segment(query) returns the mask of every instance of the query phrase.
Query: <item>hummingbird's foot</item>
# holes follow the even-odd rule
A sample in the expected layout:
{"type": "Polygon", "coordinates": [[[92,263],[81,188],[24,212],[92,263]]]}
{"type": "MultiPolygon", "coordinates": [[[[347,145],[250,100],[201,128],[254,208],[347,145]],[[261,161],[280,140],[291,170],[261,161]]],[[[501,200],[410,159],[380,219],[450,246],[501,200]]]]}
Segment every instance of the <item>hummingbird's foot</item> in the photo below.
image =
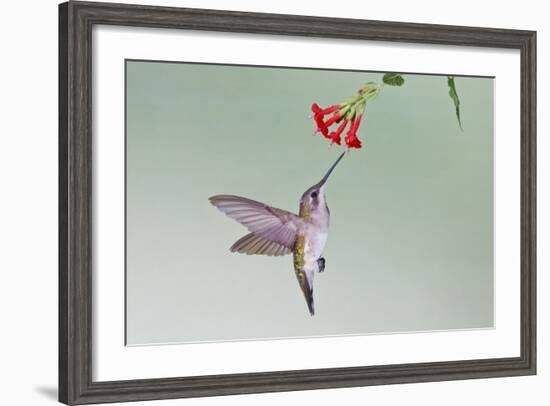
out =
{"type": "Polygon", "coordinates": [[[325,268],[325,266],[326,260],[322,257],[321,257],[317,260],[318,268],[318,272],[320,273],[324,272],[325,268]]]}

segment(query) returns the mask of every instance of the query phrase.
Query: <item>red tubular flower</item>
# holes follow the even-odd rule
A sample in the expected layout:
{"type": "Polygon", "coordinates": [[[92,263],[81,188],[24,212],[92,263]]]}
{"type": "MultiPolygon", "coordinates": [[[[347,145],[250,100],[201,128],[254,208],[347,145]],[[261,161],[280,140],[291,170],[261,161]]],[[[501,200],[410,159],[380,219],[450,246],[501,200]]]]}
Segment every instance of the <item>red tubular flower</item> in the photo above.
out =
{"type": "Polygon", "coordinates": [[[317,103],[313,103],[311,107],[311,109],[314,114],[315,115],[322,114],[322,110],[318,104],[317,103]]]}
{"type": "MultiPolygon", "coordinates": [[[[316,123],[317,127],[317,132],[321,132],[325,137],[328,137],[328,128],[333,122],[329,124],[324,122],[324,117],[327,115],[332,113],[336,111],[340,108],[340,105],[336,104],[323,109],[317,104],[313,103],[311,107],[312,112],[315,113],[313,117],[316,123]]],[[[330,118],[329,121],[330,123],[330,118]]]]}
{"type": "Polygon", "coordinates": [[[317,126],[316,132],[320,132],[333,144],[341,145],[343,133],[347,129],[344,139],[346,145],[348,149],[355,148],[362,148],[361,140],[358,139],[357,134],[361,123],[362,117],[365,113],[367,106],[371,99],[377,97],[383,85],[372,82],[368,82],[355,95],[346,99],[340,103],[324,108],[315,103],[310,106],[313,113],[313,117],[317,126]]]}
{"type": "Polygon", "coordinates": [[[341,145],[341,135],[343,131],[347,125],[349,121],[348,119],[344,119],[336,131],[331,132],[328,138],[331,140],[331,143],[336,143],[337,145],[341,145]]]}
{"type": "Polygon", "coordinates": [[[348,148],[361,148],[362,146],[361,141],[357,138],[355,134],[350,135],[352,136],[347,135],[345,138],[346,146],[347,144],[348,148]]]}
{"type": "Polygon", "coordinates": [[[348,148],[361,148],[362,146],[361,141],[357,138],[356,134],[361,121],[362,115],[358,115],[353,121],[348,132],[347,133],[344,139],[348,148]]]}
{"type": "Polygon", "coordinates": [[[338,104],[333,105],[323,109],[318,105],[314,102],[312,105],[312,111],[315,115],[319,115],[323,116],[332,113],[340,108],[340,105],[338,104]]]}
{"type": "Polygon", "coordinates": [[[323,117],[319,115],[315,115],[314,118],[314,119],[316,122],[317,127],[316,132],[321,132],[326,138],[328,135],[328,129],[323,120],[323,117]]]}
{"type": "Polygon", "coordinates": [[[340,122],[340,121],[342,118],[342,116],[338,110],[337,112],[330,117],[325,123],[325,125],[327,128],[334,124],[335,123],[340,122]]]}

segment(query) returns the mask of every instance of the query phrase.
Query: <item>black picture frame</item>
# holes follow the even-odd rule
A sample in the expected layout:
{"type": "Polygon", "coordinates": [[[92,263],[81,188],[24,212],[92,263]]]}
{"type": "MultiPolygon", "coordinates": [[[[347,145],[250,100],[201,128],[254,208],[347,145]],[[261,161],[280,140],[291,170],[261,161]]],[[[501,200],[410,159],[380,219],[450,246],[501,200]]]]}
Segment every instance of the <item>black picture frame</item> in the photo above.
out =
{"type": "Polygon", "coordinates": [[[525,375],[536,374],[536,32],[532,31],[420,24],[239,12],[69,1],[59,5],[59,401],[68,404],[83,404],[300,390],[525,375]],[[518,49],[521,56],[521,164],[521,234],[520,239],[521,261],[521,348],[519,357],[358,367],[234,374],[224,375],[97,382],[92,380],[92,223],[92,87],[92,27],[96,24],[299,36],[518,49]]]}

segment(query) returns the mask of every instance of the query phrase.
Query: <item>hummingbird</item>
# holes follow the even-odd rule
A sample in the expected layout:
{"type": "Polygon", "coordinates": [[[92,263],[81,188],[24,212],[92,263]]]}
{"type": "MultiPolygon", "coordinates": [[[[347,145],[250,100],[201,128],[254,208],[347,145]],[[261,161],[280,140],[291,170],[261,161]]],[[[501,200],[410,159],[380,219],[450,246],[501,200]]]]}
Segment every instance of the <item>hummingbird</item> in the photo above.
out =
{"type": "Polygon", "coordinates": [[[243,253],[249,255],[257,255],[280,256],[292,253],[293,257],[294,272],[308,307],[311,316],[315,315],[313,293],[313,275],[324,271],[326,262],[322,255],[327,240],[330,218],[330,214],[325,195],[327,181],[333,170],[346,153],[342,153],[319,182],[308,188],[301,196],[298,215],[248,198],[232,195],[217,195],[209,198],[210,203],[231,218],[237,221],[247,228],[250,233],[237,240],[230,248],[230,252],[243,253]]]}

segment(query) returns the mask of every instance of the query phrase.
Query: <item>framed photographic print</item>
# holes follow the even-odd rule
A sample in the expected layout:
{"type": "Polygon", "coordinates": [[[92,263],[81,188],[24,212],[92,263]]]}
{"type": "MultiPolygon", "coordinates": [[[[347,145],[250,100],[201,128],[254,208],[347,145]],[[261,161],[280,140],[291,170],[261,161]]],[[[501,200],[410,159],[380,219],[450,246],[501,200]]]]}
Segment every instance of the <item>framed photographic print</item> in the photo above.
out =
{"type": "Polygon", "coordinates": [[[535,279],[536,33],[527,31],[68,1],[59,7],[60,48],[59,217],[60,256],[59,401],[76,404],[208,396],[536,374],[535,279]]]}

